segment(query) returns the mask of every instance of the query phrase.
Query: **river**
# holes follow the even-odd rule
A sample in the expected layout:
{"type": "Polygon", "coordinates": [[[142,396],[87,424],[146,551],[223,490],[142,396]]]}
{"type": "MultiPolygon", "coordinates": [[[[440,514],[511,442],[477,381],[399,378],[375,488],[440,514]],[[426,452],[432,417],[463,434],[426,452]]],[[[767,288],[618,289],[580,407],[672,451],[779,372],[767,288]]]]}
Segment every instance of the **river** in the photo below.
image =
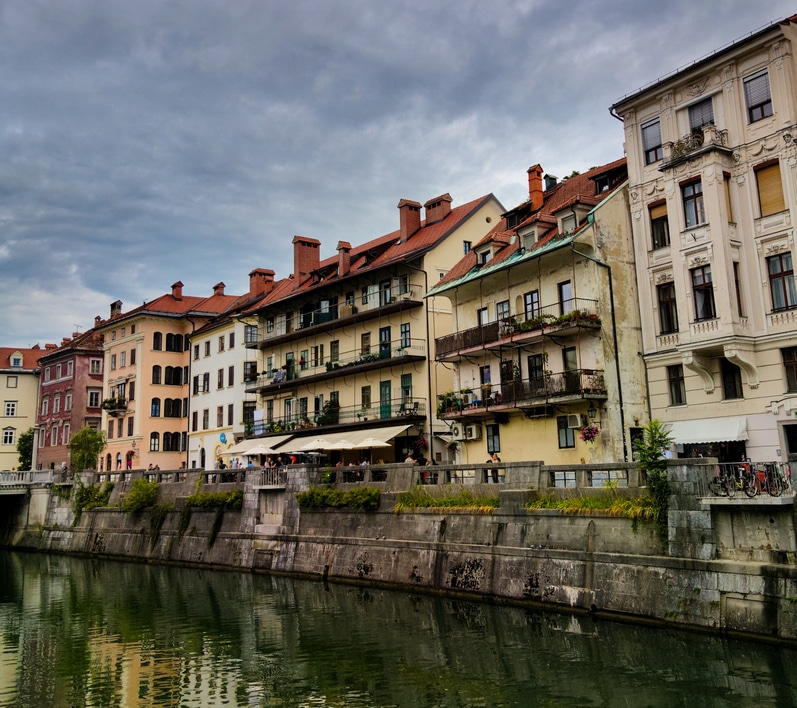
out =
{"type": "Polygon", "coordinates": [[[797,706],[797,648],[600,620],[588,617],[363,587],[268,576],[0,551],[0,705],[17,708],[247,706],[547,706],[797,706]]]}

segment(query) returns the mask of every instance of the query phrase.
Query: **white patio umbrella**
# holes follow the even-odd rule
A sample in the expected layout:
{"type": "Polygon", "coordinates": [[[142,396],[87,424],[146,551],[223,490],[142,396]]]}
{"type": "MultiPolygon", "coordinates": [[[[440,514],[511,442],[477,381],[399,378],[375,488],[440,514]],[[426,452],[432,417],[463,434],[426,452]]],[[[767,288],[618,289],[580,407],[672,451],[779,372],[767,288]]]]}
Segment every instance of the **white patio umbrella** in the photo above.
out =
{"type": "Polygon", "coordinates": [[[333,443],[328,444],[324,449],[331,450],[349,450],[354,449],[360,447],[351,442],[344,439],[333,443]]]}
{"type": "Polygon", "coordinates": [[[299,447],[299,450],[304,451],[310,450],[325,449],[329,449],[330,441],[322,437],[318,437],[314,439],[307,442],[299,447]]]}
{"type": "Polygon", "coordinates": [[[368,437],[363,440],[353,447],[356,449],[366,449],[384,447],[391,447],[391,443],[372,437],[368,437]]]}
{"type": "Polygon", "coordinates": [[[275,451],[263,445],[256,445],[249,449],[247,452],[243,453],[245,457],[246,456],[266,455],[270,454],[274,454],[275,451]]]}

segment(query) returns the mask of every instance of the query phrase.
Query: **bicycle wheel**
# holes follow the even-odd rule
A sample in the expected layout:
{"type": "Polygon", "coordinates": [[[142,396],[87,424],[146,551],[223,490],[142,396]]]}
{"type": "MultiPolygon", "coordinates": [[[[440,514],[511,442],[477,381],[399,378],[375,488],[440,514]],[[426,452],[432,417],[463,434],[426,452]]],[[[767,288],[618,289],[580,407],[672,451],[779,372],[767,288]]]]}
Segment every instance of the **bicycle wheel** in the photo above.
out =
{"type": "Polygon", "coordinates": [[[743,487],[745,494],[749,497],[754,497],[760,493],[760,487],[758,479],[755,474],[746,474],[743,479],[743,487]]]}
{"type": "Polygon", "coordinates": [[[771,496],[776,497],[781,496],[784,490],[784,486],[782,478],[778,474],[774,474],[768,476],[768,491],[771,496]]]}
{"type": "Polygon", "coordinates": [[[735,496],[736,488],[736,480],[731,476],[725,476],[722,481],[723,487],[725,492],[729,498],[735,496]]]}

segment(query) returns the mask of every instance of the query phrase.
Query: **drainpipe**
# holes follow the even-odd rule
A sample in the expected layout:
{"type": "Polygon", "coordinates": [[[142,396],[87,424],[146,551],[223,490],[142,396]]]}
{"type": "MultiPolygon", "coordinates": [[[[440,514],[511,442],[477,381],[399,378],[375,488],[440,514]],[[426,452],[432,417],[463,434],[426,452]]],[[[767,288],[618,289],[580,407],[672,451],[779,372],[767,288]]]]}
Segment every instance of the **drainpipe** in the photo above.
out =
{"type": "Polygon", "coordinates": [[[405,262],[404,266],[423,275],[424,279],[424,297],[423,295],[426,324],[427,349],[426,356],[427,390],[427,406],[428,436],[431,459],[434,460],[434,436],[433,421],[431,412],[433,407],[432,395],[431,372],[432,368],[431,353],[432,343],[430,329],[429,304],[426,294],[428,291],[428,275],[425,269],[419,268],[405,262]]]}
{"type": "MultiPolygon", "coordinates": [[[[611,266],[598,259],[579,251],[574,248],[574,244],[571,241],[570,248],[571,252],[593,262],[599,266],[607,269],[609,280],[609,290],[611,314],[612,326],[612,336],[615,359],[615,364],[618,392],[618,399],[620,411],[620,418],[622,433],[624,462],[628,462],[628,446],[625,425],[624,407],[618,348],[613,287],[613,279],[611,266]]],[[[594,224],[594,218],[591,214],[588,218],[589,222],[594,224]]]]}

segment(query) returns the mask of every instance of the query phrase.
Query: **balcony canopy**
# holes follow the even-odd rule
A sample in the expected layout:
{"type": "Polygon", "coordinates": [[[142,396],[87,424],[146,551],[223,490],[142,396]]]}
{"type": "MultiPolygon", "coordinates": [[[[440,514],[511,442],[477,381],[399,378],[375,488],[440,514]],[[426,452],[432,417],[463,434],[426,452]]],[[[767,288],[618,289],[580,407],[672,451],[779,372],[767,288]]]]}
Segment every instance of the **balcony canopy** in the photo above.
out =
{"type": "MultiPolygon", "coordinates": [[[[326,450],[343,449],[342,442],[351,444],[351,448],[346,445],[346,449],[364,449],[372,447],[387,447],[390,440],[408,429],[410,425],[401,425],[385,427],[356,430],[318,435],[311,434],[302,436],[294,436],[291,440],[280,446],[278,452],[282,453],[293,452],[306,452],[310,449],[326,450]],[[311,444],[317,441],[317,445],[311,444]]],[[[275,447],[274,443],[270,443],[270,447],[275,447]]]]}
{"type": "Polygon", "coordinates": [[[676,444],[696,444],[748,440],[746,416],[738,416],[673,422],[669,424],[671,436],[676,444]]]}

